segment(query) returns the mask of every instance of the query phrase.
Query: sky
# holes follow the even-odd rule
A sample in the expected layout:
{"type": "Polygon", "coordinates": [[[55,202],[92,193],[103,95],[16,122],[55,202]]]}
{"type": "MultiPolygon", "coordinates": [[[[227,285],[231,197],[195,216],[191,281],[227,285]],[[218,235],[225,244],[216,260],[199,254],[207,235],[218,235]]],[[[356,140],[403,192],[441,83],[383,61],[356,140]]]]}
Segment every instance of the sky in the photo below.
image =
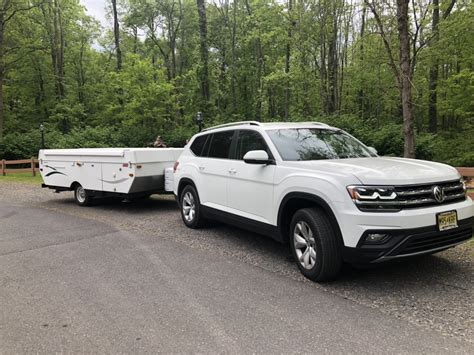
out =
{"type": "Polygon", "coordinates": [[[106,9],[105,11],[106,4],[106,0],[80,0],[81,4],[85,6],[87,10],[87,13],[95,18],[105,27],[110,27],[110,23],[109,22],[106,18],[106,9]]]}

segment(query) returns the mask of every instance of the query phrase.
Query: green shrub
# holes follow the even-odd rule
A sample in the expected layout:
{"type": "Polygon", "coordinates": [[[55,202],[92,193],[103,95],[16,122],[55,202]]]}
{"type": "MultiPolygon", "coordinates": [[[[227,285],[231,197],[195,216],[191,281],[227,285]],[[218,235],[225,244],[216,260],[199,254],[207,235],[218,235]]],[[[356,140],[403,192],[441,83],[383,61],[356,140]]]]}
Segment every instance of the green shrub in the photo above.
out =
{"type": "MultiPolygon", "coordinates": [[[[179,128],[169,128],[165,129],[160,126],[145,127],[142,125],[102,126],[79,128],[74,128],[66,134],[61,133],[56,125],[47,126],[45,130],[45,142],[47,148],[116,147],[143,147],[150,146],[159,134],[169,147],[181,147],[197,132],[197,128],[190,117],[188,123],[179,128]]],[[[342,129],[353,135],[364,143],[377,149],[380,156],[403,156],[403,149],[404,143],[401,124],[391,123],[380,125],[374,120],[368,119],[362,119],[352,115],[329,116],[303,119],[306,121],[321,121],[342,129]]],[[[416,138],[416,154],[418,159],[432,160],[449,164],[455,166],[474,166],[474,140],[472,139],[474,128],[467,125],[462,135],[451,132],[442,132],[437,135],[425,134],[418,134],[416,138]]],[[[37,156],[41,143],[41,136],[39,130],[35,129],[24,133],[13,133],[5,135],[0,141],[0,158],[11,160],[28,158],[32,156],[37,156]]],[[[168,125],[175,125],[171,121],[168,125]]]]}

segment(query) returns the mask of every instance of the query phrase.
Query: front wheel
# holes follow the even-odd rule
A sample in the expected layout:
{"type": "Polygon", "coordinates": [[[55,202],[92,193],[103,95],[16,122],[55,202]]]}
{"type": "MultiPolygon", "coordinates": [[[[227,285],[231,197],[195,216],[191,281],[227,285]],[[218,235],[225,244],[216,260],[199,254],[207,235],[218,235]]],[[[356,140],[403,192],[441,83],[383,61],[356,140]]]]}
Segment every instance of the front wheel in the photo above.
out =
{"type": "Polygon", "coordinates": [[[195,188],[191,185],[187,185],[183,190],[180,196],[180,200],[181,212],[182,219],[186,226],[193,229],[201,227],[204,223],[204,219],[201,214],[199,197],[195,188]]]}
{"type": "Polygon", "coordinates": [[[74,189],[74,195],[76,203],[80,206],[88,206],[90,205],[92,200],[92,196],[90,196],[90,193],[79,184],[77,184],[74,189]]]}
{"type": "Polygon", "coordinates": [[[335,278],[340,271],[342,264],[342,260],[336,239],[336,235],[328,218],[322,210],[315,208],[305,208],[296,212],[292,219],[290,230],[290,245],[292,250],[293,256],[297,263],[298,267],[304,276],[314,281],[327,281],[335,278]]]}

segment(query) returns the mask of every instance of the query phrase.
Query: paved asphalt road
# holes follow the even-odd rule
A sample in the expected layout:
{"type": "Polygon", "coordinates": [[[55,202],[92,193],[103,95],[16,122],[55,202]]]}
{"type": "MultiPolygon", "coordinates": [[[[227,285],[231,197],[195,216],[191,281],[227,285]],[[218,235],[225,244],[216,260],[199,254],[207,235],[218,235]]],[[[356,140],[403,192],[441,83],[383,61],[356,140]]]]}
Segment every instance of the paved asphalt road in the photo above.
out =
{"type": "Polygon", "coordinates": [[[300,276],[285,247],[257,235],[221,225],[194,232],[182,226],[174,202],[165,197],[131,204],[112,201],[90,208],[81,208],[73,205],[70,193],[58,195],[31,186],[0,183],[0,353],[98,352],[103,353],[159,352],[188,353],[307,353],[312,352],[361,353],[473,353],[472,334],[472,251],[467,246],[434,256],[372,270],[347,270],[337,282],[321,285],[309,282],[300,276]]]}

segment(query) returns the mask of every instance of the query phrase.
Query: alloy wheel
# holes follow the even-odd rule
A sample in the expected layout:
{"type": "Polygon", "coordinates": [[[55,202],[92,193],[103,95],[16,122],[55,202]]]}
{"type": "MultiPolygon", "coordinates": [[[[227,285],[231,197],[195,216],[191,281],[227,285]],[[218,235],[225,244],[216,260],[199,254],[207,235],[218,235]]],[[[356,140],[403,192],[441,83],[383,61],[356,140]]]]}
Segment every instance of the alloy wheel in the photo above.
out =
{"type": "Polygon", "coordinates": [[[314,237],[313,232],[307,223],[303,221],[299,221],[295,226],[293,239],[294,247],[296,255],[298,261],[302,267],[308,270],[312,269],[315,265],[317,256],[316,249],[316,243],[314,237]]]}
{"type": "Polygon", "coordinates": [[[190,192],[186,192],[183,197],[182,203],[182,207],[183,215],[185,219],[187,222],[191,222],[194,220],[196,212],[196,206],[194,197],[192,193],[190,192]]]}

